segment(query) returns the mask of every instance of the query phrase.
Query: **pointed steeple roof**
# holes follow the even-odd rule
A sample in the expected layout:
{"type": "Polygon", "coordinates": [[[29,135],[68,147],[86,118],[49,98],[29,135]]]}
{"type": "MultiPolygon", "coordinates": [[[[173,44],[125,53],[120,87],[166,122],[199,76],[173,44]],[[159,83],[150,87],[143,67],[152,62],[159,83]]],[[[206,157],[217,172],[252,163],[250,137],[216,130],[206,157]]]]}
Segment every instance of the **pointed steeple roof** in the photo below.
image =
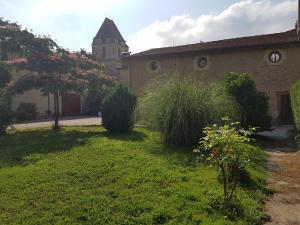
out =
{"type": "Polygon", "coordinates": [[[115,24],[113,20],[106,18],[105,19],[99,30],[94,39],[109,38],[117,39],[117,40],[126,42],[125,41],[120,32],[115,24]]]}

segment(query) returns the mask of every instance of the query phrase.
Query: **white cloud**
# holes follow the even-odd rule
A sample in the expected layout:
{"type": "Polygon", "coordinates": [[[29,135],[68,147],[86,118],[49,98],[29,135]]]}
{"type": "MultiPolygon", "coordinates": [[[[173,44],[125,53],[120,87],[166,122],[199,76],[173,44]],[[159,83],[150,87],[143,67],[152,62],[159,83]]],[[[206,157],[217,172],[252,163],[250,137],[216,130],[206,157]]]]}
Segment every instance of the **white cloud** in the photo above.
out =
{"type": "Polygon", "coordinates": [[[137,52],[153,48],[183,44],[196,43],[202,41],[209,41],[227,38],[237,37],[260,34],[285,31],[294,27],[297,15],[297,0],[284,0],[283,2],[275,4],[268,0],[243,0],[232,5],[218,15],[211,15],[213,14],[199,16],[198,18],[193,18],[187,14],[185,15],[174,16],[166,21],[157,21],[141,30],[129,37],[128,44],[132,52],[137,52]]]}
{"type": "Polygon", "coordinates": [[[12,21],[18,21],[24,28],[33,29],[35,34],[46,35],[50,34],[59,44],[66,48],[76,50],[83,48],[90,50],[92,39],[98,30],[107,13],[113,9],[121,6],[132,0],[0,0],[0,15],[12,21]]]}

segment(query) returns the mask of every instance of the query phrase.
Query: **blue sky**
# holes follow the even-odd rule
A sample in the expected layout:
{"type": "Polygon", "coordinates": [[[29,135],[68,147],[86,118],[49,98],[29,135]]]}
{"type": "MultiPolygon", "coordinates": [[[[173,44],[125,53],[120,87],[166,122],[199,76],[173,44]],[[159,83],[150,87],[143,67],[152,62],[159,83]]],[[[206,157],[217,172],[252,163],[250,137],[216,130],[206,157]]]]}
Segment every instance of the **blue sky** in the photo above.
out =
{"type": "Polygon", "coordinates": [[[297,18],[297,0],[190,0],[84,0],[0,0],[0,15],[12,21],[17,21],[25,27],[33,30],[35,34],[50,35],[63,47],[75,50],[82,48],[89,50],[92,40],[106,16],[113,19],[127,41],[131,51],[136,52],[150,48],[168,46],[214,40],[226,38],[283,31],[292,29],[297,18]]]}

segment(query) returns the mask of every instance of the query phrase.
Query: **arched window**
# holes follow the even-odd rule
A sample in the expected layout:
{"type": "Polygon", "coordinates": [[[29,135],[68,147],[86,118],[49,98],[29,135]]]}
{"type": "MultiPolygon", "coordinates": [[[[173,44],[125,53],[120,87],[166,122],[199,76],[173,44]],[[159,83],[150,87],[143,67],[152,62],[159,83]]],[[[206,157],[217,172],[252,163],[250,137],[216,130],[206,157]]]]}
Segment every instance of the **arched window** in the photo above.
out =
{"type": "Polygon", "coordinates": [[[105,59],[106,57],[106,48],[104,47],[102,47],[102,58],[105,59]]]}

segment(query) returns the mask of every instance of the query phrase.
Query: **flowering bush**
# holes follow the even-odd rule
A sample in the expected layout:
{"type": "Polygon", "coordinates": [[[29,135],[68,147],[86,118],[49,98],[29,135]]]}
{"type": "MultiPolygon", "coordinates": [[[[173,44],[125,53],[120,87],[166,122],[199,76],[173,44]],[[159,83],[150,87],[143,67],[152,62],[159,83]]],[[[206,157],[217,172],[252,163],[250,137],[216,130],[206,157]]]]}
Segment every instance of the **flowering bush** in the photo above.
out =
{"type": "Polygon", "coordinates": [[[211,164],[217,167],[222,177],[224,193],[224,198],[227,202],[231,200],[236,189],[237,184],[239,177],[240,172],[244,167],[246,163],[250,162],[249,156],[246,150],[247,145],[250,141],[249,135],[251,131],[244,130],[239,128],[240,123],[230,123],[229,119],[224,119],[225,123],[223,126],[219,126],[215,125],[212,127],[208,127],[204,129],[205,137],[201,138],[199,143],[199,147],[194,151],[199,153],[211,164]]]}

